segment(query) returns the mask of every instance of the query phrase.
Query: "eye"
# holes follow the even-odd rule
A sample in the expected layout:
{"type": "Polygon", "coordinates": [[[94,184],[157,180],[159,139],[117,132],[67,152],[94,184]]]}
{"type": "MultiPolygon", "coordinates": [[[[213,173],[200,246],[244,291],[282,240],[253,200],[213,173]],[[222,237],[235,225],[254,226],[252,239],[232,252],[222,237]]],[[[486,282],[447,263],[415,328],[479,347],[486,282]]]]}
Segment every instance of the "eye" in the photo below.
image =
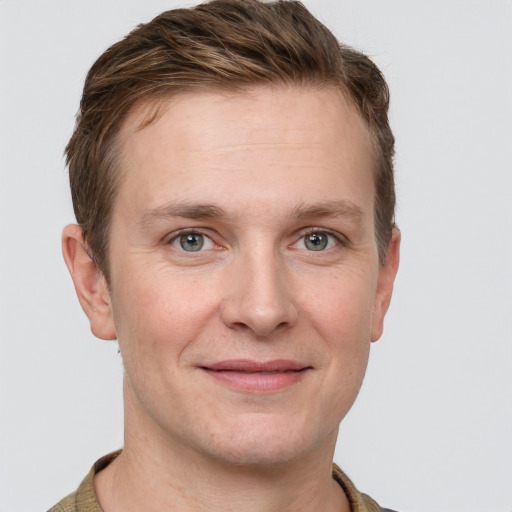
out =
{"type": "Polygon", "coordinates": [[[176,248],[183,250],[187,252],[196,252],[213,248],[214,244],[212,240],[207,236],[197,232],[188,232],[177,236],[171,241],[171,245],[176,248]]]}
{"type": "Polygon", "coordinates": [[[327,249],[330,249],[336,246],[340,243],[338,239],[333,235],[327,232],[319,231],[315,231],[305,235],[297,242],[296,247],[301,249],[305,249],[309,251],[323,251],[327,249]]]}

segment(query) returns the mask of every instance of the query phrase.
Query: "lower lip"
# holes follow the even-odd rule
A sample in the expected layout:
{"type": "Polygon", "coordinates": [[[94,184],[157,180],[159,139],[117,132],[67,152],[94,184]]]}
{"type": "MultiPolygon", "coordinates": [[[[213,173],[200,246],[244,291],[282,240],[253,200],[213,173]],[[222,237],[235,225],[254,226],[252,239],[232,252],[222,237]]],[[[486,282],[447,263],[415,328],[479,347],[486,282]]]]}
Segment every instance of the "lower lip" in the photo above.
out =
{"type": "Polygon", "coordinates": [[[272,372],[249,372],[222,370],[218,371],[214,370],[204,369],[208,374],[221,383],[238,390],[255,393],[268,393],[282,390],[300,381],[308,371],[307,369],[296,371],[272,372]]]}

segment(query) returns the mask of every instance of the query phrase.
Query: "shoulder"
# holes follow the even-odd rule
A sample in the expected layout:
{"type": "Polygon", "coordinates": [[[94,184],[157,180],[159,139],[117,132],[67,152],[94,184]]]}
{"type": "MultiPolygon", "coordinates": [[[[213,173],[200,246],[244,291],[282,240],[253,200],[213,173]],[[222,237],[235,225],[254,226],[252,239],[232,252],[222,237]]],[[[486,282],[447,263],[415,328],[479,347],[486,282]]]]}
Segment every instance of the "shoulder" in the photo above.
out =
{"type": "Polygon", "coordinates": [[[93,481],[95,474],[103,469],[117,457],[121,451],[120,450],[103,457],[95,463],[76,491],[68,495],[47,512],[102,512],[95,493],[93,481]]]}
{"type": "Polygon", "coordinates": [[[374,500],[369,496],[363,493],[360,493],[360,501],[365,505],[354,510],[362,510],[366,512],[397,512],[397,511],[387,508],[382,507],[374,500]]]}
{"type": "Polygon", "coordinates": [[[63,499],[58,503],[50,509],[49,508],[48,512],[77,512],[76,499],[76,492],[70,494],[63,499]]]}
{"type": "Polygon", "coordinates": [[[335,464],[333,464],[333,471],[332,473],[333,477],[343,489],[350,503],[352,512],[397,512],[390,509],[383,508],[374,500],[369,496],[359,491],[345,473],[335,464]]]}
{"type": "Polygon", "coordinates": [[[361,493],[361,497],[363,502],[365,506],[364,510],[368,511],[369,512],[398,512],[396,511],[388,508],[384,508],[380,506],[377,502],[367,495],[363,493],[361,493]]]}

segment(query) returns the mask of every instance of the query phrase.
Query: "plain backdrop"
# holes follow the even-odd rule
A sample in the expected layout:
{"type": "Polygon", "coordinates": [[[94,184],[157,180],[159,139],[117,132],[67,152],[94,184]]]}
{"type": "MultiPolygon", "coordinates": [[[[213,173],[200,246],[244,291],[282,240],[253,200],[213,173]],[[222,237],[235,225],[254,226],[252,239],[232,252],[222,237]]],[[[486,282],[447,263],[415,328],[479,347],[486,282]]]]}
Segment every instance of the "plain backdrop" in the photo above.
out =
{"type": "MultiPolygon", "coordinates": [[[[405,512],[512,512],[512,2],[508,0],[306,0],[305,4],[329,26],[340,39],[368,53],[384,71],[392,92],[391,120],[397,140],[398,223],[403,233],[402,261],[384,337],[373,346],[366,380],[355,406],[342,424],[335,458],[359,487],[384,505],[405,512]]],[[[122,446],[121,364],[115,343],[96,340],[90,333],[61,257],[60,236],[64,224],[74,221],[62,153],[72,130],[85,74],[98,55],[137,24],[167,9],[188,4],[169,0],[0,0],[0,512],[44,511],[76,487],[98,457],[122,446]]]]}

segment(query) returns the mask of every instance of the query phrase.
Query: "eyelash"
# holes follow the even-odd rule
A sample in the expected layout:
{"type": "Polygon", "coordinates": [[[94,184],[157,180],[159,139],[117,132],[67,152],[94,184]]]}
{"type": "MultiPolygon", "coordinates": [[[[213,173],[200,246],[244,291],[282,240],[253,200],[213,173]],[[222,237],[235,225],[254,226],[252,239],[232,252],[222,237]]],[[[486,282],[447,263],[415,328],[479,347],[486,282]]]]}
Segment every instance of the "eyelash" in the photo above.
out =
{"type": "Polygon", "coordinates": [[[210,236],[198,229],[183,229],[174,234],[168,239],[167,244],[173,246],[181,252],[192,254],[195,252],[203,252],[202,247],[196,251],[187,251],[182,247],[180,248],[175,246],[175,243],[179,243],[179,241],[182,237],[192,235],[199,235],[210,242],[214,248],[221,248],[210,236]]]}
{"type": "MultiPolygon", "coordinates": [[[[308,235],[312,235],[317,234],[326,235],[331,238],[335,240],[336,244],[335,246],[330,248],[318,251],[317,252],[325,252],[335,248],[344,246],[348,245],[348,241],[340,234],[324,228],[308,228],[301,232],[300,236],[296,242],[291,245],[297,245],[301,241],[305,239],[308,235]]],[[[311,250],[310,252],[316,252],[312,250],[311,250]]]]}
{"type": "MultiPolygon", "coordinates": [[[[348,243],[346,239],[338,233],[332,231],[327,229],[317,228],[309,228],[300,232],[300,237],[290,246],[293,247],[303,241],[305,245],[305,237],[317,234],[322,235],[326,235],[330,238],[335,240],[336,244],[334,247],[330,247],[318,250],[319,251],[304,249],[310,252],[318,252],[320,253],[332,250],[340,246],[346,246],[348,243]]],[[[187,251],[174,245],[179,242],[181,237],[189,235],[199,235],[210,242],[213,247],[209,247],[205,250],[217,248],[222,250],[222,246],[218,245],[210,236],[198,229],[183,229],[174,234],[168,239],[167,244],[171,245],[181,252],[192,254],[196,252],[205,252],[202,246],[196,251],[187,251]]]]}

